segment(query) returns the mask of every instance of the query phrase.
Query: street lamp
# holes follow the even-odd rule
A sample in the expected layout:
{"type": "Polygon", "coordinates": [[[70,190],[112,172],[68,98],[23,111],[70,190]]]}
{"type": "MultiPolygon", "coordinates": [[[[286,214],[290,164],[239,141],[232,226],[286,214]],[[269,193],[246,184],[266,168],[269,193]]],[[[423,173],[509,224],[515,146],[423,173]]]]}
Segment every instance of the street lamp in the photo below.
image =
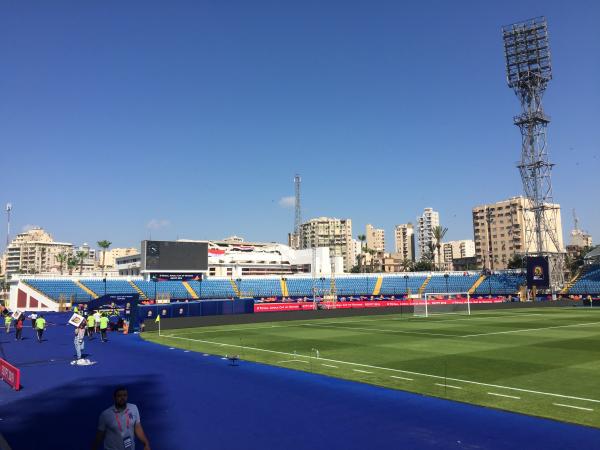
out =
{"type": "Polygon", "coordinates": [[[407,296],[408,298],[408,281],[409,277],[408,275],[404,275],[405,285],[406,298],[407,296]]]}
{"type": "Polygon", "coordinates": [[[444,275],[446,287],[446,293],[450,292],[449,291],[448,285],[449,275],[450,274],[446,273],[444,275]]]}
{"type": "Polygon", "coordinates": [[[107,294],[107,281],[106,277],[103,278],[104,288],[104,296],[108,295],[107,294]]]}

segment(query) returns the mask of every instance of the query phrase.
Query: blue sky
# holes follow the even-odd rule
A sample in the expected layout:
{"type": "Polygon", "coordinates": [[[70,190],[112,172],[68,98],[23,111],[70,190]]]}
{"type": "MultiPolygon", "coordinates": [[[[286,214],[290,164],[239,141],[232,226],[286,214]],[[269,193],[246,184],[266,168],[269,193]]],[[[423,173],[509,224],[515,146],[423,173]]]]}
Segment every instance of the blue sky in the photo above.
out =
{"type": "Polygon", "coordinates": [[[554,174],[555,200],[562,204],[565,236],[572,226],[571,209],[576,208],[582,226],[600,240],[599,176],[600,162],[600,2],[519,1],[486,2],[478,1],[220,1],[1,2],[0,11],[0,149],[0,203],[13,202],[13,231],[32,225],[44,226],[56,239],[78,243],[109,239],[115,246],[136,245],[146,237],[216,239],[235,234],[250,240],[284,241],[293,224],[293,209],[281,206],[280,199],[293,195],[293,175],[302,174],[304,218],[324,215],[353,218],[355,236],[363,232],[366,222],[385,229],[391,245],[393,224],[413,221],[425,206],[438,209],[450,239],[472,238],[471,207],[520,194],[522,185],[515,165],[520,153],[520,135],[511,118],[520,112],[517,100],[505,81],[500,26],[544,14],[549,20],[554,76],[545,97],[545,109],[552,118],[548,135],[551,160],[556,163],[554,174]]]}

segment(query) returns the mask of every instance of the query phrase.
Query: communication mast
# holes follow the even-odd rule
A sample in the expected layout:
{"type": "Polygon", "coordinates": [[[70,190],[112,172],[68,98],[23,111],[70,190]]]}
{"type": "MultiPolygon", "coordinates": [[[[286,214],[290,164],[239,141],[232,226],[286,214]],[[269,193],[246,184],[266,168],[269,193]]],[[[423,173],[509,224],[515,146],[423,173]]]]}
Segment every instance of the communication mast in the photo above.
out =
{"type": "Polygon", "coordinates": [[[558,232],[559,208],[554,202],[551,175],[553,166],[548,157],[546,131],[550,118],[543,112],[542,97],[552,76],[547,24],[545,17],[539,17],[502,27],[506,64],[507,82],[509,87],[513,89],[521,104],[522,113],[514,118],[514,123],[520,130],[522,138],[521,160],[517,164],[521,177],[525,196],[528,201],[525,216],[525,251],[527,255],[548,257],[550,270],[550,287],[554,293],[564,284],[564,261],[561,242],[558,232]]]}
{"type": "Polygon", "coordinates": [[[295,192],[295,201],[294,206],[295,212],[294,225],[294,229],[293,233],[289,234],[289,246],[295,249],[299,249],[301,245],[301,226],[302,222],[301,207],[301,178],[299,174],[296,174],[294,178],[295,192]]]}
{"type": "Polygon", "coordinates": [[[12,204],[7,202],[6,206],[7,220],[7,230],[6,245],[7,249],[10,243],[10,220],[12,208],[12,204]]]}

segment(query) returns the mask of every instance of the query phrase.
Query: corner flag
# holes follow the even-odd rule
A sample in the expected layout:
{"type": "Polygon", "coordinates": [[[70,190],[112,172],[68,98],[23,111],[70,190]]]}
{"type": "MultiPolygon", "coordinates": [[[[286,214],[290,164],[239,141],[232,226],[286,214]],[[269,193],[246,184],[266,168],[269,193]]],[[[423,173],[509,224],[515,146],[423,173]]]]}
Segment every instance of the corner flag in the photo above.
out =
{"type": "Polygon", "coordinates": [[[155,318],[155,322],[160,322],[160,315],[157,315],[156,320],[155,318]]]}

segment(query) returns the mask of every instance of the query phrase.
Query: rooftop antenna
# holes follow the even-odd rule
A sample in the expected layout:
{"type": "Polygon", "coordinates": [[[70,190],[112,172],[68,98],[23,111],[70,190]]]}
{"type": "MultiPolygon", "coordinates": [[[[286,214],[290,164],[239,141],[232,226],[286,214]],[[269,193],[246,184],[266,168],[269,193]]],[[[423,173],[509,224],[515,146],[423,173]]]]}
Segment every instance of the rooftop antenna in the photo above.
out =
{"type": "Polygon", "coordinates": [[[573,208],[572,212],[574,221],[574,229],[576,232],[579,231],[579,220],[576,214],[576,210],[573,208]]]}

